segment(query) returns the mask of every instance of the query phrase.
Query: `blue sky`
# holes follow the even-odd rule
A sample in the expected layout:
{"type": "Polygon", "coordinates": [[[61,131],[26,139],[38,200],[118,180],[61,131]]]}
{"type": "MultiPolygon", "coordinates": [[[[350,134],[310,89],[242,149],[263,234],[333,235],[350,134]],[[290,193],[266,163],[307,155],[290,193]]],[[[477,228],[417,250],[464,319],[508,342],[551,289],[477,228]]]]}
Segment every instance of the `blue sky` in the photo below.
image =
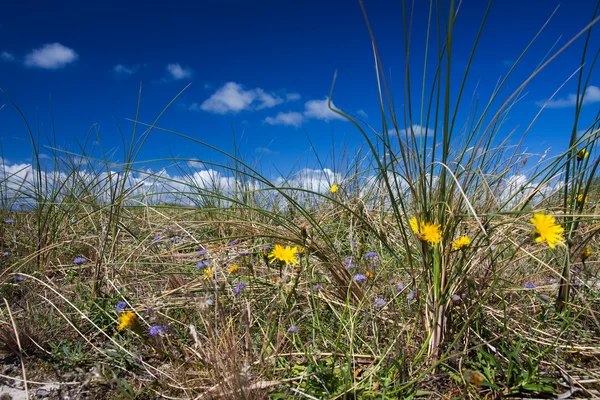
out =
{"type": "MultiPolygon", "coordinates": [[[[114,1],[91,3],[68,1],[44,2],[28,0],[4,4],[0,21],[0,86],[22,110],[43,144],[54,135],[58,147],[78,152],[77,142],[83,142],[90,127],[97,123],[103,147],[123,154],[119,125],[128,139],[133,125],[125,119],[135,117],[139,85],[143,85],[140,120],[150,123],[179,91],[192,84],[166,113],[159,124],[230,152],[234,132],[242,153],[249,159],[262,157],[263,169],[287,171],[300,159],[300,166],[317,167],[309,151],[308,134],[319,154],[326,158],[334,144],[338,154],[345,143],[353,151],[363,142],[359,132],[347,121],[339,120],[324,107],[335,70],[339,74],[333,99],[337,107],[362,115],[376,130],[381,128],[370,39],[358,2],[346,0],[260,1],[219,0],[156,2],[114,1]],[[56,133],[51,130],[50,97],[56,133]]],[[[507,0],[494,2],[465,92],[465,109],[476,89],[481,102],[488,98],[495,85],[559,4],[558,0],[507,0]]],[[[556,42],[558,49],[590,21],[596,0],[572,0],[561,5],[552,21],[517,68],[501,98],[505,98],[526,78],[556,42]]],[[[402,13],[399,2],[365,0],[386,70],[391,73],[399,110],[402,103],[404,55],[402,13]]],[[[539,102],[547,99],[578,67],[583,40],[577,42],[527,87],[527,94],[514,109],[506,123],[506,133],[514,129],[520,135],[540,109],[539,102]]],[[[534,125],[526,143],[532,151],[561,150],[568,142],[575,107],[569,95],[575,92],[576,80],[568,82],[534,125]]],[[[0,99],[0,137],[5,159],[17,163],[30,161],[31,149],[27,132],[14,107],[0,99]]],[[[482,0],[463,0],[457,21],[453,58],[455,72],[462,73],[487,3],[482,0]]],[[[146,160],[169,157],[216,158],[201,147],[158,130],[149,137],[139,158],[146,160]]],[[[417,88],[423,63],[428,1],[416,1],[410,63],[417,88]]],[[[600,78],[596,72],[590,81],[582,122],[591,123],[600,103],[600,78]]],[[[465,110],[459,113],[459,129],[467,117],[465,110]]],[[[600,43],[598,27],[590,43],[600,43]]],[[[455,92],[459,81],[452,81],[455,92]]]]}

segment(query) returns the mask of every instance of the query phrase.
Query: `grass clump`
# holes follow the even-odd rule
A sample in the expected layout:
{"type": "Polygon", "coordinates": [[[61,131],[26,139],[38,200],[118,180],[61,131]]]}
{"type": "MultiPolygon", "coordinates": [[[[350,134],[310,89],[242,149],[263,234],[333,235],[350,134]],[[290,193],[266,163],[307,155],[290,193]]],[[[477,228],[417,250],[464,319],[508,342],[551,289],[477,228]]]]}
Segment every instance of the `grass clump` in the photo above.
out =
{"type": "MultiPolygon", "coordinates": [[[[4,355],[18,358],[24,381],[28,365],[43,363],[48,370],[75,375],[105,398],[107,392],[118,398],[417,398],[493,398],[581,392],[589,397],[598,394],[599,366],[598,202],[600,196],[595,147],[600,126],[598,117],[580,134],[580,111],[597,56],[587,52],[596,16],[566,46],[548,56],[513,93],[500,97],[517,62],[483,106],[473,106],[465,123],[460,110],[489,8],[477,34],[468,63],[456,86],[452,53],[459,6],[450,0],[446,14],[431,2],[427,34],[439,36],[425,45],[438,63],[424,63],[423,81],[411,82],[411,63],[406,63],[402,111],[397,111],[384,72],[376,39],[366,18],[373,45],[383,129],[376,129],[338,109],[330,108],[353,123],[364,139],[364,149],[353,160],[342,159],[329,169],[320,163],[321,179],[312,183],[302,169],[276,185],[249,163],[201,141],[159,126],[160,116],[150,124],[133,118],[133,132],[124,163],[56,152],[52,171],[44,170],[39,161],[39,144],[32,139],[35,161],[27,174],[2,174],[1,266],[4,304],[0,305],[0,342],[4,355]],[[551,158],[529,154],[519,145],[508,145],[507,116],[531,80],[580,36],[586,40],[577,76],[579,82],[572,134],[562,153],[551,158]],[[137,169],[139,152],[147,136],[154,130],[187,138],[191,146],[204,147],[230,160],[226,165],[204,160],[169,159],[172,163],[200,161],[212,171],[200,180],[193,170],[178,177],[137,169]]],[[[404,53],[410,55],[410,31],[405,31],[404,53]]],[[[403,19],[407,28],[411,17],[405,3],[403,19]]]]}

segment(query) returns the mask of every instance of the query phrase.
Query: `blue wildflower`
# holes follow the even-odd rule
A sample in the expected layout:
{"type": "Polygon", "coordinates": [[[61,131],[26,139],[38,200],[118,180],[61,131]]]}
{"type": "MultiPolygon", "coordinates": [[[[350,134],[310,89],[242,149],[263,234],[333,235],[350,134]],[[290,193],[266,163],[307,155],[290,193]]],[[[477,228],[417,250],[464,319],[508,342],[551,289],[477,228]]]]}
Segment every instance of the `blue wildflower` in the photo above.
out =
{"type": "Polygon", "coordinates": [[[409,292],[407,295],[407,299],[409,302],[415,299],[416,295],[416,291],[412,290],[414,291],[409,292]]]}
{"type": "Polygon", "coordinates": [[[365,258],[372,258],[377,256],[378,255],[377,252],[373,251],[371,252],[369,252],[364,255],[365,258]]]}
{"type": "Polygon", "coordinates": [[[252,252],[247,250],[242,250],[244,251],[240,251],[237,253],[241,256],[249,255],[253,253],[252,252]]]}
{"type": "Polygon", "coordinates": [[[263,245],[259,247],[261,251],[268,251],[270,248],[270,246],[268,245],[263,245]]]}
{"type": "Polygon", "coordinates": [[[117,303],[115,307],[116,311],[122,311],[127,307],[127,303],[124,301],[120,301],[122,302],[117,303]]]}
{"type": "Polygon", "coordinates": [[[229,246],[232,247],[239,243],[239,239],[235,239],[229,243],[229,246]]]}
{"type": "Polygon", "coordinates": [[[3,251],[3,256],[9,256],[10,254],[10,252],[9,251],[5,251],[4,253],[3,251]]]}
{"type": "Polygon", "coordinates": [[[207,261],[201,261],[197,263],[196,266],[198,269],[202,269],[208,267],[209,265],[207,261]]]}
{"type": "Polygon", "coordinates": [[[324,232],[328,232],[329,230],[329,228],[328,227],[324,227],[323,230],[324,232]]]}
{"type": "Polygon", "coordinates": [[[403,291],[405,287],[402,283],[398,283],[397,285],[396,283],[395,290],[398,292],[403,291]]]}
{"type": "Polygon", "coordinates": [[[299,329],[295,326],[291,326],[288,330],[289,333],[296,333],[298,330],[299,329]]]}
{"type": "Polygon", "coordinates": [[[452,294],[451,296],[451,300],[454,302],[458,302],[462,300],[461,296],[457,294],[452,294]]]}
{"type": "Polygon", "coordinates": [[[312,284],[311,290],[314,291],[320,291],[322,288],[323,287],[319,284],[314,284],[313,286],[312,284]]]}
{"type": "Polygon", "coordinates": [[[525,283],[524,287],[528,289],[535,289],[536,287],[533,283],[529,282],[525,283]]]}
{"type": "Polygon", "coordinates": [[[367,279],[366,275],[362,274],[355,274],[353,278],[354,281],[357,282],[363,281],[367,279]]]}
{"type": "Polygon", "coordinates": [[[382,298],[380,297],[376,297],[374,301],[374,303],[375,307],[380,308],[385,306],[386,305],[386,301],[382,298]]]}
{"type": "Polygon", "coordinates": [[[18,282],[20,282],[24,280],[24,278],[22,276],[18,275],[15,277],[15,281],[18,282]]]}
{"type": "Polygon", "coordinates": [[[239,282],[232,290],[232,294],[237,295],[241,294],[242,290],[247,287],[247,283],[243,282],[239,282]]]}
{"type": "Polygon", "coordinates": [[[157,325],[150,327],[149,334],[152,336],[161,335],[166,333],[167,331],[167,327],[165,326],[157,325]]]}
{"type": "Polygon", "coordinates": [[[73,262],[73,263],[78,265],[81,264],[85,263],[86,262],[86,258],[82,257],[76,257],[73,262]]]}
{"type": "Polygon", "coordinates": [[[207,253],[207,249],[200,249],[199,251],[198,249],[198,254],[201,255],[205,255],[207,253]]]}
{"type": "Polygon", "coordinates": [[[155,241],[159,241],[161,238],[161,236],[159,235],[155,235],[157,236],[154,236],[153,240],[155,241]]]}
{"type": "Polygon", "coordinates": [[[10,224],[14,223],[14,220],[9,218],[4,221],[4,222],[8,224],[10,224]]]}
{"type": "Polygon", "coordinates": [[[540,299],[545,302],[550,302],[551,300],[549,296],[545,295],[540,295],[540,299]]]}
{"type": "Polygon", "coordinates": [[[214,300],[212,298],[208,298],[207,297],[206,302],[208,305],[212,305],[214,304],[214,300]]]}

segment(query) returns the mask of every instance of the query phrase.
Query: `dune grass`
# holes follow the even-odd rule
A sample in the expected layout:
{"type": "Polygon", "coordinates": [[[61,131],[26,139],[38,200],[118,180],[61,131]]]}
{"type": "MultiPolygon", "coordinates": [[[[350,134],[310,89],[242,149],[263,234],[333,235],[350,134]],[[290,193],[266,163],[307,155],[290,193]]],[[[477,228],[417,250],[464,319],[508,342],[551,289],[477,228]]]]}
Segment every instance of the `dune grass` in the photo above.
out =
{"type": "MultiPolygon", "coordinates": [[[[382,129],[336,108],[364,136],[364,149],[353,158],[346,154],[326,166],[320,161],[315,170],[298,169],[275,183],[260,172],[260,166],[160,124],[160,117],[176,99],[152,122],[132,118],[132,135],[124,144],[124,162],[114,163],[106,152],[103,158],[65,152],[51,145],[53,159],[46,165],[40,157],[40,144],[31,133],[34,163],[18,171],[3,169],[1,183],[1,265],[0,344],[6,357],[12,356],[20,368],[0,378],[31,392],[49,380],[88,391],[98,398],[299,398],[364,399],[533,397],[560,393],[564,398],[597,396],[600,389],[598,242],[599,159],[594,148],[600,131],[600,120],[581,122],[580,112],[598,54],[589,41],[598,9],[591,11],[590,24],[563,47],[549,52],[526,80],[507,93],[506,85],[521,56],[485,104],[464,104],[470,67],[477,59],[477,43],[485,31],[485,15],[459,86],[454,86],[453,32],[458,4],[450,0],[446,11],[432,0],[427,29],[427,46],[423,70],[412,74],[407,61],[402,94],[392,95],[371,28],[382,129]],[[553,157],[528,153],[522,146],[535,119],[520,138],[508,134],[507,117],[531,80],[576,40],[585,41],[580,67],[573,76],[579,82],[572,132],[560,155],[553,157]],[[188,139],[190,147],[212,151],[228,162],[192,159],[138,160],[146,138],[155,131],[188,139]],[[156,160],[179,167],[177,176],[145,169],[156,160]],[[202,170],[181,167],[190,161],[203,163],[202,170]],[[469,111],[468,121],[460,119],[465,106],[469,111]],[[410,77],[422,73],[423,81],[413,82],[410,77]]],[[[411,22],[410,4],[403,4],[405,27],[411,22]]],[[[410,32],[407,27],[404,53],[410,55],[410,32]]]]}

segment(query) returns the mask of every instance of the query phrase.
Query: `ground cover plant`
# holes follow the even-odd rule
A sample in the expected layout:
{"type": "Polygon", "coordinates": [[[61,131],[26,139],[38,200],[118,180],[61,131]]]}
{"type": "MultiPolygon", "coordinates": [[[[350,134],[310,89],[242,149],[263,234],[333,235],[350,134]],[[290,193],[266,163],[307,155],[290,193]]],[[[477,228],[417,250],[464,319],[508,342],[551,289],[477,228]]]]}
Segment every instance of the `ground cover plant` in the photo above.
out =
{"type": "MultiPolygon", "coordinates": [[[[590,23],[562,47],[553,48],[518,85],[509,79],[519,65],[519,58],[486,101],[465,91],[492,5],[477,28],[469,63],[457,67],[452,57],[455,24],[475,22],[460,20],[460,2],[430,2],[423,70],[415,71],[407,61],[400,93],[393,93],[365,6],[361,3],[372,44],[382,129],[344,110],[343,100],[335,97],[335,76],[329,97],[331,110],[350,121],[365,142],[358,155],[338,150],[327,166],[316,153],[318,174],[300,168],[277,182],[269,180],[255,163],[160,124],[175,97],[152,122],[131,117],[132,136],[124,138],[124,162],[62,151],[51,145],[54,157],[49,163],[40,158],[42,144],[27,121],[34,160],[31,166],[1,172],[0,263],[1,267],[0,341],[5,367],[0,378],[34,396],[51,382],[55,398],[244,398],[372,399],[443,398],[593,398],[600,394],[600,284],[597,265],[600,187],[596,144],[600,130],[600,113],[591,121],[579,119],[600,52],[592,40],[600,4],[590,11],[590,23]],[[512,107],[526,94],[527,85],[574,43],[583,43],[580,66],[571,76],[578,88],[571,128],[557,157],[530,153],[521,145],[535,119],[519,138],[505,133],[512,107]],[[178,177],[147,171],[139,155],[149,134],[181,137],[204,154],[216,154],[229,160],[168,158],[169,163],[202,162],[205,170],[183,169],[178,177]],[[461,71],[461,86],[450,85],[455,70],[461,71]]],[[[411,52],[411,2],[404,2],[402,19],[406,28],[402,50],[408,59],[411,52]]],[[[18,107],[6,92],[7,107],[18,107]]],[[[522,58],[536,40],[523,46],[522,58]]],[[[101,141],[91,129],[89,139],[101,141]]]]}

